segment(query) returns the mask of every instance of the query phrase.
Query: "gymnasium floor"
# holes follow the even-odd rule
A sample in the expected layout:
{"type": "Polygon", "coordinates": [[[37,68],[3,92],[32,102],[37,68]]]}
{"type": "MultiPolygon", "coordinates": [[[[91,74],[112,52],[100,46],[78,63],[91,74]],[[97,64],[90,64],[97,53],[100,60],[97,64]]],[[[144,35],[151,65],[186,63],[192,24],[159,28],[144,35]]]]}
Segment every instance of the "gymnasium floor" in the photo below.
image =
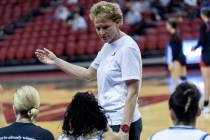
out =
{"type": "MultiPolygon", "coordinates": [[[[40,73],[36,73],[14,74],[0,74],[0,83],[2,83],[5,89],[1,95],[0,101],[4,103],[4,112],[6,116],[8,122],[14,121],[14,114],[12,110],[12,103],[13,94],[16,88],[22,85],[28,84],[32,85],[36,87],[40,93],[41,101],[41,108],[39,116],[37,122],[37,124],[48,129],[53,132],[54,136],[57,138],[61,133],[62,120],[66,105],[68,104],[74,94],[78,91],[84,91],[89,90],[97,93],[96,85],[95,81],[91,82],[87,82],[75,80],[68,76],[62,72],[44,72],[40,73]]],[[[143,73],[143,82],[140,94],[140,111],[142,114],[143,121],[143,125],[142,140],[146,140],[148,136],[157,131],[167,127],[172,124],[169,117],[169,113],[168,109],[167,102],[172,87],[168,85],[170,85],[170,79],[166,70],[163,66],[159,68],[144,68],[143,73]]],[[[189,72],[188,76],[188,80],[198,85],[200,90],[203,91],[203,83],[200,74],[199,70],[194,70],[189,72]]],[[[197,123],[197,127],[209,132],[210,132],[210,116],[208,117],[200,116],[197,123]]]]}

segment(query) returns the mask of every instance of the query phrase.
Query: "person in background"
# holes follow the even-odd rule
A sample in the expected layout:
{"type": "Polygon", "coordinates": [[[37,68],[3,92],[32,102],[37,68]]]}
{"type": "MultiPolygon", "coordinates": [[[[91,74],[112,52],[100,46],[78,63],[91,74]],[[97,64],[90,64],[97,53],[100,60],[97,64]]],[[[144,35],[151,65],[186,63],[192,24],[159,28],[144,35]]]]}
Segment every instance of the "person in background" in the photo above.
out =
{"type": "Polygon", "coordinates": [[[182,81],[186,81],[186,76],[187,72],[186,67],[186,58],[183,52],[182,39],[178,31],[177,30],[177,22],[173,19],[171,19],[166,22],[166,27],[167,31],[171,34],[171,38],[169,42],[169,46],[171,50],[172,54],[172,64],[171,62],[168,66],[169,71],[170,71],[173,82],[173,83],[176,87],[179,83],[179,76],[182,81]]]}
{"type": "Polygon", "coordinates": [[[87,28],[87,23],[84,17],[82,16],[77,12],[76,11],[73,15],[73,19],[68,21],[69,25],[71,25],[71,26],[74,31],[79,31],[88,29],[87,28]]]}
{"type": "Polygon", "coordinates": [[[197,117],[201,114],[201,110],[199,106],[199,102],[201,94],[195,85],[185,82],[187,83],[182,83],[176,87],[174,93],[170,96],[169,101],[169,105],[170,117],[173,122],[174,126],[168,128],[153,134],[147,139],[150,140],[200,140],[210,140],[210,135],[206,132],[203,131],[196,128],[196,121],[197,117]]]}
{"type": "Polygon", "coordinates": [[[30,86],[22,86],[15,92],[13,100],[13,108],[16,115],[16,121],[10,125],[2,128],[0,128],[0,139],[10,139],[14,140],[19,139],[48,140],[54,140],[54,138],[51,132],[38,126],[37,126],[33,123],[34,121],[37,117],[39,110],[40,104],[40,100],[38,92],[34,87],[30,86]]]}
{"type": "Polygon", "coordinates": [[[201,57],[200,66],[201,71],[204,81],[204,90],[205,94],[204,95],[203,112],[205,114],[209,114],[210,112],[209,104],[210,96],[210,7],[203,7],[201,10],[201,17],[204,22],[200,27],[200,36],[198,42],[196,46],[192,47],[192,51],[196,50],[197,48],[202,47],[201,57]]]}

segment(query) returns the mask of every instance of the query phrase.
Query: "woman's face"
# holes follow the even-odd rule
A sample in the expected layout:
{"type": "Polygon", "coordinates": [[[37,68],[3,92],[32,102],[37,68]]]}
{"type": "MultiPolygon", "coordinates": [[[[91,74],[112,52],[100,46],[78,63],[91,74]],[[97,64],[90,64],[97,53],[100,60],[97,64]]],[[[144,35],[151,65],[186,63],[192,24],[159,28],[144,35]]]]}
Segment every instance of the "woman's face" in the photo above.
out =
{"type": "Polygon", "coordinates": [[[104,43],[108,42],[110,43],[114,41],[116,41],[114,40],[118,37],[119,33],[119,24],[116,23],[111,20],[104,20],[96,19],[94,22],[94,23],[96,30],[96,31],[100,38],[104,43]]]}

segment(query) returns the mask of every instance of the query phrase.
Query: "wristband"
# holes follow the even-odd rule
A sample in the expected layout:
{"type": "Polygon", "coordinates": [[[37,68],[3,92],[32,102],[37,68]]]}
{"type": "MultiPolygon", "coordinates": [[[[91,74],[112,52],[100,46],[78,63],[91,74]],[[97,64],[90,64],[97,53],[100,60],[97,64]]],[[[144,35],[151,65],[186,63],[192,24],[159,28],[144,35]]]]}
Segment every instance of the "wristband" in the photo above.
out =
{"type": "Polygon", "coordinates": [[[129,132],[130,127],[126,124],[122,124],[121,123],[120,128],[122,131],[122,132],[126,133],[130,133],[129,132]]]}

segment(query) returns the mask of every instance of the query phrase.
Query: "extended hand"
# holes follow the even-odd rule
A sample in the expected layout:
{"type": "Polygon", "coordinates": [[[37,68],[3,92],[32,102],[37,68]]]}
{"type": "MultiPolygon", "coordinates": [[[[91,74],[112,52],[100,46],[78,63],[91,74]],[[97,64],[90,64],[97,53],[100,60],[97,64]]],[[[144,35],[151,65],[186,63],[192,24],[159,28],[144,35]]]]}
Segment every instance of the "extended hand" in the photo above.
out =
{"type": "Polygon", "coordinates": [[[102,134],[104,135],[102,136],[103,138],[103,140],[121,140],[121,136],[117,133],[113,132],[111,128],[108,126],[108,131],[102,134]]]}
{"type": "Polygon", "coordinates": [[[118,135],[122,138],[119,140],[129,140],[129,133],[125,133],[120,130],[118,133],[118,135]]]}
{"type": "Polygon", "coordinates": [[[48,64],[55,64],[55,60],[57,57],[54,53],[45,48],[43,49],[37,49],[35,52],[36,57],[43,63],[48,64]]]}

